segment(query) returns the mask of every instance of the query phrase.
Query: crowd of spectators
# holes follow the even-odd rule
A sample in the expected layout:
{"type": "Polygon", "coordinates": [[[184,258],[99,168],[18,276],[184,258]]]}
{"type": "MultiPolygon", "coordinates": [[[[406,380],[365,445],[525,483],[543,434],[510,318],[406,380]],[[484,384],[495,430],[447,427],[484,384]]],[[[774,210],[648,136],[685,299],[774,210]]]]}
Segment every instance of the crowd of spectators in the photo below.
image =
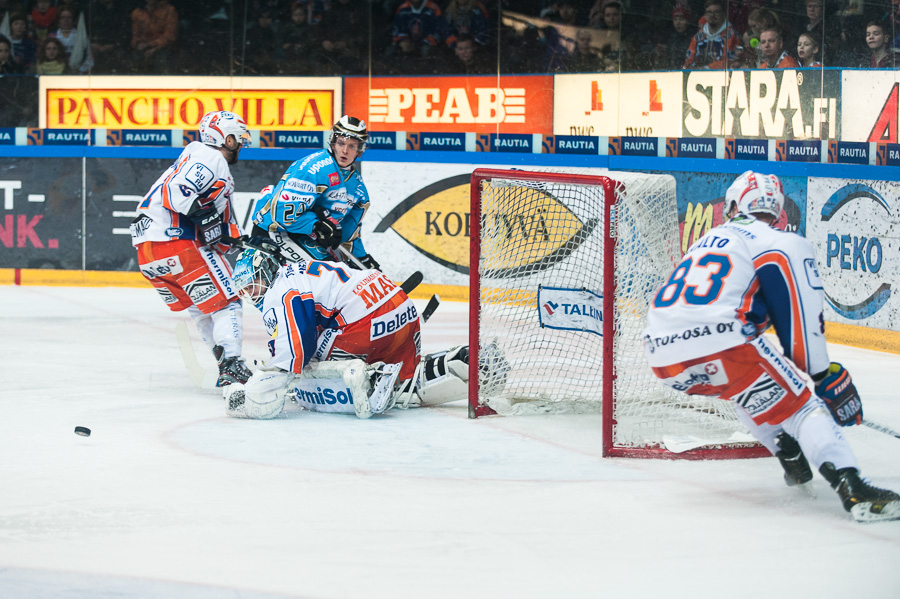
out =
{"type": "Polygon", "coordinates": [[[394,75],[621,71],[740,68],[780,68],[802,66],[894,68],[900,40],[900,0],[599,0],[0,0],[0,36],[9,48],[9,58],[2,64],[3,74],[131,74],[328,75],[394,75]]]}

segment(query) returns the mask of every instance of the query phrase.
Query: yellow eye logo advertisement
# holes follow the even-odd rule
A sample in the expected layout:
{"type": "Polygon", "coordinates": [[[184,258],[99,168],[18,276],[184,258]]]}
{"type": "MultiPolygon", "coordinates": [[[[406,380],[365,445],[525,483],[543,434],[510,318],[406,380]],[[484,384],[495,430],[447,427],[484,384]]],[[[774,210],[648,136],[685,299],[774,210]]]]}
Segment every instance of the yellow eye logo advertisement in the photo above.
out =
{"type": "MultiPolygon", "coordinates": [[[[496,186],[487,181],[483,185],[482,200],[481,241],[482,275],[488,277],[517,277],[545,269],[570,255],[592,231],[598,219],[581,220],[550,193],[535,187],[515,185],[509,182],[496,186]]],[[[375,228],[375,232],[385,232],[390,228],[423,255],[456,272],[468,275],[471,252],[470,247],[471,214],[470,209],[470,175],[464,174],[441,180],[418,191],[399,203],[375,228]]]]}

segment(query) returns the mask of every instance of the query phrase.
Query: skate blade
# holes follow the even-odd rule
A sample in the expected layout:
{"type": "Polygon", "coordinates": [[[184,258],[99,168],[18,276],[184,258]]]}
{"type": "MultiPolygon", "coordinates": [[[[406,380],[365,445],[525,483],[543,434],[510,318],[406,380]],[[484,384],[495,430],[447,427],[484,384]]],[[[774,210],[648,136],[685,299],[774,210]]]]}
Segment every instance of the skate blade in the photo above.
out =
{"type": "Polygon", "coordinates": [[[862,502],[852,507],[850,511],[854,519],[858,522],[867,523],[885,521],[900,520],[900,501],[890,501],[885,503],[873,502],[862,502]]]}
{"type": "Polygon", "coordinates": [[[384,412],[391,406],[391,402],[394,396],[394,387],[400,372],[402,364],[386,364],[378,369],[381,374],[369,399],[370,410],[374,414],[379,414],[384,412]]]}

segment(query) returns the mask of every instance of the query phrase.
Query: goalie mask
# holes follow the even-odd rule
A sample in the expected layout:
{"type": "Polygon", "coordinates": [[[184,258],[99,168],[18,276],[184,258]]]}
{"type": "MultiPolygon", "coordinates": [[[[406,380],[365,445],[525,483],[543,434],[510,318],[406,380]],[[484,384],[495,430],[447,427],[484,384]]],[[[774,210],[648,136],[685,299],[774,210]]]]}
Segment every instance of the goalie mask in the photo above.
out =
{"type": "Polygon", "coordinates": [[[238,293],[251,302],[260,310],[262,310],[263,300],[266,292],[275,278],[280,267],[279,263],[275,257],[255,249],[245,249],[236,262],[233,277],[238,293]]]}
{"type": "Polygon", "coordinates": [[[228,111],[213,111],[204,115],[199,126],[200,141],[204,144],[216,147],[225,147],[227,137],[232,134],[238,143],[245,148],[251,146],[251,138],[244,120],[236,114],[228,111]]]}

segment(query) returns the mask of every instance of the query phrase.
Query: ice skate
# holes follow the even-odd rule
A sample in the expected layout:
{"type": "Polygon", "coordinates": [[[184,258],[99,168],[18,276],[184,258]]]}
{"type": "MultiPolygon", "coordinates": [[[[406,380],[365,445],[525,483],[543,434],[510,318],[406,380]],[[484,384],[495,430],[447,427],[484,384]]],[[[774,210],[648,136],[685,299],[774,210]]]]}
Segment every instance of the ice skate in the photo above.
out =
{"type": "Polygon", "coordinates": [[[224,357],[224,347],[217,345],[213,349],[213,353],[218,363],[219,375],[216,384],[217,387],[222,387],[230,385],[234,383],[246,383],[252,375],[252,371],[245,365],[243,358],[237,357],[224,357]]]}
{"type": "Polygon", "coordinates": [[[872,486],[859,476],[858,470],[854,468],[843,468],[837,471],[831,462],[825,462],[820,469],[820,472],[838,494],[845,508],[858,522],[870,522],[894,520],[900,519],[900,495],[892,491],[872,486]]]}
{"type": "Polygon", "coordinates": [[[366,419],[375,414],[383,413],[392,406],[394,394],[394,387],[400,372],[402,364],[389,364],[377,363],[367,368],[371,383],[371,391],[368,396],[354,398],[354,407],[357,418],[366,419]]]}
{"type": "Polygon", "coordinates": [[[802,485],[812,480],[813,476],[810,466],[797,441],[792,437],[786,433],[780,433],[775,440],[776,445],[779,447],[780,451],[775,454],[784,470],[784,477],[785,483],[789,486],[793,486],[802,485]]]}

